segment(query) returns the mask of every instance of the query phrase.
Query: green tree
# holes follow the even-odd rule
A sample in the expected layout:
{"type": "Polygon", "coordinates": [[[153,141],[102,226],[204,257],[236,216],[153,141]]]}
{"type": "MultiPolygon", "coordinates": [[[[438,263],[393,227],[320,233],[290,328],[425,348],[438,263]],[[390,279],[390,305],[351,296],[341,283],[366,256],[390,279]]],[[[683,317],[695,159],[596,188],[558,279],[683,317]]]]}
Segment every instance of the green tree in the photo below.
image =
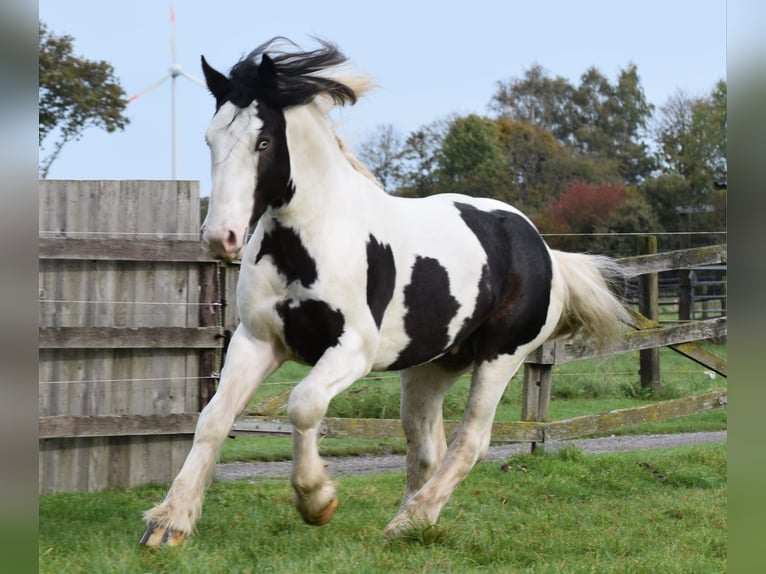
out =
{"type": "Polygon", "coordinates": [[[708,96],[699,98],[691,98],[681,90],[677,92],[660,108],[660,117],[656,126],[655,135],[660,151],[660,160],[665,173],[677,173],[686,180],[692,193],[698,195],[697,199],[703,199],[701,195],[715,188],[724,186],[727,179],[726,139],[727,117],[726,113],[727,85],[724,81],[719,81],[708,96]]]}
{"type": "Polygon", "coordinates": [[[125,93],[114,74],[113,66],[104,61],[92,61],[73,55],[73,37],[66,35],[54,35],[41,20],[39,26],[39,144],[42,150],[45,141],[52,141],[50,153],[42,160],[39,167],[41,177],[46,178],[51,166],[67,142],[78,140],[88,127],[99,127],[110,133],[123,128],[130,122],[123,113],[127,104],[125,93]]]}
{"type": "MultiPolygon", "coordinates": [[[[653,181],[648,181],[643,187],[645,195],[659,206],[657,211],[668,229],[694,232],[723,231],[726,226],[727,164],[726,150],[727,144],[727,114],[726,110],[727,86],[724,81],[719,81],[707,96],[693,98],[679,90],[661,107],[655,130],[655,135],[662,174],[653,181]]],[[[720,236],[694,236],[684,246],[717,242],[720,236]]]]}
{"type": "Polygon", "coordinates": [[[565,140],[568,134],[567,121],[569,106],[575,89],[568,80],[560,76],[552,78],[541,65],[535,64],[524,72],[522,78],[513,78],[507,82],[497,81],[497,89],[490,102],[490,109],[496,112],[498,116],[507,118],[534,126],[552,133],[560,140],[565,140]]]}
{"type": "Polygon", "coordinates": [[[595,225],[593,231],[595,235],[593,243],[585,248],[614,256],[628,256],[636,254],[636,234],[645,233],[662,232],[663,228],[653,207],[635,186],[628,186],[626,190],[626,197],[618,207],[595,225]]]}
{"type": "Polygon", "coordinates": [[[621,175],[626,182],[634,183],[649,175],[655,166],[645,140],[647,123],[654,109],[646,100],[635,65],[631,65],[626,69],[621,70],[616,84],[612,84],[600,71],[592,67],[581,78],[581,82],[572,97],[572,112],[567,118],[570,123],[568,127],[568,138],[577,149],[593,157],[616,160],[621,175]]]}
{"type": "Polygon", "coordinates": [[[617,82],[613,85],[595,66],[589,69],[580,77],[580,84],[576,87],[563,77],[549,77],[541,66],[536,65],[525,72],[522,78],[499,84],[489,106],[501,116],[529,124],[551,132],[560,143],[570,146],[581,153],[598,161],[614,161],[623,180],[629,183],[637,182],[649,175],[655,167],[645,140],[647,123],[653,112],[653,106],[646,101],[636,66],[631,64],[620,72],[617,82]]]}
{"type": "Polygon", "coordinates": [[[442,143],[451,124],[452,118],[444,118],[423,126],[409,134],[405,141],[401,156],[401,166],[400,170],[401,178],[401,186],[395,193],[402,196],[421,197],[433,194],[438,192],[438,172],[442,143]]]}
{"type": "Polygon", "coordinates": [[[536,216],[545,208],[547,203],[556,199],[564,190],[567,184],[579,180],[594,184],[615,184],[621,182],[617,162],[613,160],[595,159],[557,141],[551,132],[534,125],[501,117],[496,122],[502,150],[510,174],[506,189],[497,197],[515,205],[532,217],[536,216]]]}
{"type": "Polygon", "coordinates": [[[439,165],[439,176],[447,190],[478,196],[495,196],[502,187],[510,182],[506,161],[504,160],[496,123],[491,119],[472,114],[454,120],[442,144],[439,165]]]}

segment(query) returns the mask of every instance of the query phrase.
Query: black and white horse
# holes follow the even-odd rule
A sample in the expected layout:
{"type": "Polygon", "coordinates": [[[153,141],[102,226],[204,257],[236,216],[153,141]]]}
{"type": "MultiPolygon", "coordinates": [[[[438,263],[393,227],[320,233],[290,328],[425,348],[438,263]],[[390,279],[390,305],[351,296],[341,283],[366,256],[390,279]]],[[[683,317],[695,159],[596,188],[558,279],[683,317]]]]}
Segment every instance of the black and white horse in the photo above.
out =
{"type": "Polygon", "coordinates": [[[292,482],[295,504],[307,524],[327,524],[337,507],[336,490],[318,453],[318,428],[332,398],[372,370],[401,370],[401,419],[407,442],[407,476],[403,504],[385,531],[392,537],[417,523],[435,523],[452,492],[489,448],[494,412],[507,384],[528,354],[551,337],[581,333],[603,343],[616,335],[626,314],[609,283],[620,271],[609,258],[550,250],[526,215],[500,201],[450,194],[413,199],[390,196],[344,147],[327,121],[332,107],[353,102],[373,85],[368,77],[343,71],[346,59],[330,42],[305,52],[271,40],[255,50],[224,75],[202,61],[206,82],[216,101],[216,110],[205,136],[211,152],[213,185],[202,237],[215,255],[223,259],[242,258],[236,299],[242,320],[231,340],[217,393],[200,415],[192,449],[163,502],[144,514],[148,526],[142,542],[151,546],[178,544],[195,529],[220,447],[262,381],[288,359],[313,367],[291,393],[287,413],[294,428],[292,482]],[[442,401],[449,388],[467,370],[472,370],[470,393],[462,421],[448,446],[442,422],[442,401]]]}

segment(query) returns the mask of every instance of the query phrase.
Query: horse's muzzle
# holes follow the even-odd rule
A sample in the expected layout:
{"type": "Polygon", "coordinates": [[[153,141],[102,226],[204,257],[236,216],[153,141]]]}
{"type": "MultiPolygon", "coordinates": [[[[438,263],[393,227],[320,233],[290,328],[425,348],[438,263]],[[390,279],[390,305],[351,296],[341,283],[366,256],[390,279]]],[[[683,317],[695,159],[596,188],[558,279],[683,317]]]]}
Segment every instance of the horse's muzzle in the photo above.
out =
{"type": "Polygon", "coordinates": [[[241,257],[244,247],[244,236],[238,234],[231,230],[219,230],[219,231],[204,229],[202,235],[203,242],[207,244],[214,257],[227,261],[241,257]]]}

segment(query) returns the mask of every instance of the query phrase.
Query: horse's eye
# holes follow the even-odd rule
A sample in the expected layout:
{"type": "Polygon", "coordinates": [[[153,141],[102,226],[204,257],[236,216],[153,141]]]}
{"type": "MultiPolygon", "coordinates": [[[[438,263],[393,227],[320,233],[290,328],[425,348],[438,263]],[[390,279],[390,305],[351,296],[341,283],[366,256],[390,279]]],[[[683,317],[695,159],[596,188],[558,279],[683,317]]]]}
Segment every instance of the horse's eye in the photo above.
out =
{"type": "Polygon", "coordinates": [[[267,138],[262,137],[258,139],[255,147],[256,151],[263,151],[269,148],[270,142],[268,138],[267,138]]]}

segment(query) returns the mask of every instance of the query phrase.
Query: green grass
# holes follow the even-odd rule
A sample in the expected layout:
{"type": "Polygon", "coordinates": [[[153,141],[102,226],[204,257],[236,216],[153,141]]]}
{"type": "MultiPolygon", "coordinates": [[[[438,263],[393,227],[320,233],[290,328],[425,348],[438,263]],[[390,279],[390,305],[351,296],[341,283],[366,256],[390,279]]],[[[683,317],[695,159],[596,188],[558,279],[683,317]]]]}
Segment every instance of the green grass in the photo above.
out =
{"type": "Polygon", "coordinates": [[[164,497],[165,486],[112,490],[99,493],[42,495],[39,507],[39,571],[43,573],[187,573],[314,572],[395,573],[401,572],[638,573],[649,572],[702,574],[726,571],[726,449],[722,443],[654,451],[588,456],[573,448],[554,454],[515,456],[505,464],[480,463],[454,493],[436,526],[417,530],[402,540],[387,544],[380,533],[396,512],[405,481],[403,472],[338,479],[340,505],[334,521],[321,529],[305,525],[290,503],[290,485],[285,481],[214,483],[209,490],[198,532],[184,547],[155,551],[138,546],[142,529],[141,512],[164,497]]]}
{"type": "MultiPolygon", "coordinates": [[[[628,353],[605,359],[577,361],[554,367],[549,420],[560,420],[585,415],[650,404],[659,400],[672,399],[726,388],[726,380],[719,376],[711,377],[705,368],[665,347],[660,353],[661,369],[661,396],[657,400],[641,389],[638,370],[638,353],[628,353]]],[[[353,418],[399,418],[399,384],[397,373],[373,373],[332,400],[327,416],[353,418]]],[[[291,455],[290,439],[242,437],[226,440],[221,455],[221,461],[289,460],[291,455]]],[[[727,426],[726,408],[687,417],[622,429],[609,434],[653,434],[726,430],[727,426]]],[[[356,440],[324,439],[320,445],[323,456],[339,455],[404,453],[403,440],[356,440]]],[[[264,383],[250,405],[255,405],[269,397],[290,388],[306,374],[307,367],[289,363],[281,368],[264,383]]],[[[522,374],[518,373],[511,381],[494,417],[499,421],[518,421],[521,415],[522,374]]],[[[445,419],[460,419],[468,393],[469,379],[466,375],[457,383],[445,400],[444,413],[445,419]]],[[[725,358],[727,354],[726,344],[702,343],[708,350],[725,358]]]]}

